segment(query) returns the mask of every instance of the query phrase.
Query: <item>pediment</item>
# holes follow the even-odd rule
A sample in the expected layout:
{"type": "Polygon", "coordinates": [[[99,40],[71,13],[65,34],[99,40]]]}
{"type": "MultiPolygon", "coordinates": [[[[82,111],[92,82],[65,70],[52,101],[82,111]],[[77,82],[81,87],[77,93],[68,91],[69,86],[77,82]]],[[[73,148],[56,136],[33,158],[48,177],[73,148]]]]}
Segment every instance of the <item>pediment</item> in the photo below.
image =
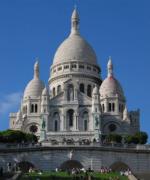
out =
{"type": "Polygon", "coordinates": [[[80,106],[81,105],[92,105],[92,98],[89,97],[85,94],[81,92],[79,92],[78,97],[80,106]]]}
{"type": "Polygon", "coordinates": [[[64,98],[64,92],[61,92],[61,93],[57,95],[50,100],[50,105],[59,105],[63,104],[64,98]]]}

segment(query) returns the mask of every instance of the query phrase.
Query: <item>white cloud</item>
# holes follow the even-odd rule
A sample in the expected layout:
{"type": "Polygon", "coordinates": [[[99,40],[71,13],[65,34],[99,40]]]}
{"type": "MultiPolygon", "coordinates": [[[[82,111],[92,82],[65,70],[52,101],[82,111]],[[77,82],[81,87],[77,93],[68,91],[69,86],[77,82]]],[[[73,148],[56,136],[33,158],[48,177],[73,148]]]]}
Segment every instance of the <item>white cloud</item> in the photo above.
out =
{"type": "Polygon", "coordinates": [[[20,92],[16,92],[14,93],[8,94],[0,97],[0,114],[5,114],[9,112],[10,110],[19,108],[19,103],[20,105],[22,93],[20,92]]]}

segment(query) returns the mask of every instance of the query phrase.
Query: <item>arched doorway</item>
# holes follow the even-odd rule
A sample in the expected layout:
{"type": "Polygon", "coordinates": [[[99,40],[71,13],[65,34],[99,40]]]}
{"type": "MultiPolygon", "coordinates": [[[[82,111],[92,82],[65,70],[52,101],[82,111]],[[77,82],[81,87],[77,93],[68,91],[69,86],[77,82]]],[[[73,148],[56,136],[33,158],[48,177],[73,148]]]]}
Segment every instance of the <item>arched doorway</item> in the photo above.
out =
{"type": "Polygon", "coordinates": [[[65,161],[65,162],[61,164],[60,169],[66,171],[66,170],[70,170],[74,168],[82,169],[83,167],[81,163],[79,161],[75,160],[67,160],[69,161],[65,161]]]}
{"type": "Polygon", "coordinates": [[[113,163],[110,167],[113,171],[118,171],[116,172],[124,171],[128,169],[130,169],[130,167],[126,164],[122,162],[117,162],[113,163]]]}
{"type": "Polygon", "coordinates": [[[18,166],[20,170],[25,173],[25,172],[29,172],[30,167],[31,168],[32,168],[36,167],[30,162],[26,161],[22,161],[18,163],[17,166],[17,168],[18,166]]]}

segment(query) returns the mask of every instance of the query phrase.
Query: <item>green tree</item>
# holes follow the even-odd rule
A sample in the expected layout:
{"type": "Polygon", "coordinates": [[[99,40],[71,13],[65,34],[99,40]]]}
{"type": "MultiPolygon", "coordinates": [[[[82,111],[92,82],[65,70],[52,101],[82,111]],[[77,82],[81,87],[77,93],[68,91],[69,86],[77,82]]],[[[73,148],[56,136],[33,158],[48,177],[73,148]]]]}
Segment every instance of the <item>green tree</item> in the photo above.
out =
{"type": "Polygon", "coordinates": [[[118,134],[110,134],[106,136],[106,138],[108,141],[109,142],[114,142],[121,143],[122,139],[122,136],[118,134]]]}
{"type": "Polygon", "coordinates": [[[28,134],[21,131],[15,130],[8,130],[4,131],[1,131],[0,134],[0,142],[3,143],[14,143],[29,142],[37,142],[37,138],[36,136],[32,134],[28,134]]]}
{"type": "Polygon", "coordinates": [[[133,135],[127,135],[125,138],[125,142],[129,144],[133,143],[136,144],[146,144],[148,137],[147,133],[143,132],[138,132],[133,135]]]}

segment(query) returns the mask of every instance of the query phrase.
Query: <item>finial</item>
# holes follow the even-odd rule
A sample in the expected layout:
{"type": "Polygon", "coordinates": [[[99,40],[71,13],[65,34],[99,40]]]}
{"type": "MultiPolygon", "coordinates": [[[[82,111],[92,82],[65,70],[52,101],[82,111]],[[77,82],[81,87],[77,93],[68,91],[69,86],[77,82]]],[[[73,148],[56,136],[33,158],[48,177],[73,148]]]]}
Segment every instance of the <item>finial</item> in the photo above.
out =
{"type": "Polygon", "coordinates": [[[112,77],[113,75],[113,66],[111,56],[109,56],[109,58],[107,66],[108,73],[108,77],[112,77]]]}
{"type": "MultiPolygon", "coordinates": [[[[39,78],[39,63],[40,62],[36,61],[34,65],[34,78],[39,78]]],[[[37,60],[37,58],[35,59],[37,60]]]]}
{"type": "Polygon", "coordinates": [[[78,14],[76,4],[75,6],[72,14],[71,21],[71,27],[72,25],[71,30],[71,35],[74,34],[78,35],[79,33],[79,15],[78,14]]]}

